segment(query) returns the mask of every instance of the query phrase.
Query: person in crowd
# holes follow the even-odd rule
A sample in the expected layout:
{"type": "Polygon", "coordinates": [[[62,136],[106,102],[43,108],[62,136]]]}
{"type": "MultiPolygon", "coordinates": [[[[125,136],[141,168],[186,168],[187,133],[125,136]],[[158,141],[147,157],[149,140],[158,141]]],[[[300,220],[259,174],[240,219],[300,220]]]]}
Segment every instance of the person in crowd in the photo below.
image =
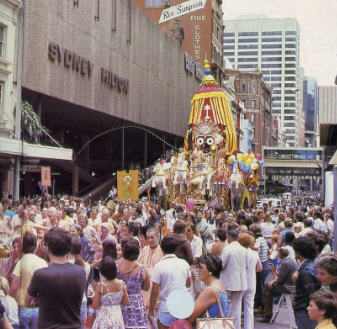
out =
{"type": "Polygon", "coordinates": [[[253,250],[254,244],[254,238],[247,233],[240,233],[239,236],[238,241],[241,245],[247,249],[247,261],[248,265],[247,270],[247,289],[243,295],[244,317],[244,329],[254,329],[254,301],[256,289],[256,273],[261,272],[263,268],[257,251],[253,250]]]}
{"type": "Polygon", "coordinates": [[[159,306],[157,318],[158,318],[158,325],[159,329],[167,329],[177,319],[168,312],[166,301],[169,295],[173,290],[180,289],[184,289],[191,286],[191,276],[189,264],[183,259],[177,257],[175,253],[177,244],[176,243],[176,238],[171,235],[163,238],[161,242],[161,248],[164,256],[154,267],[151,276],[151,280],[153,284],[150,298],[149,317],[153,317],[156,303],[159,295],[159,306]]]}
{"type": "MultiPolygon", "coordinates": [[[[158,230],[153,227],[149,227],[146,232],[146,237],[147,245],[142,250],[139,257],[138,262],[144,265],[147,269],[149,273],[151,279],[151,274],[154,267],[160,260],[164,255],[160,247],[159,242],[159,234],[158,230]]],[[[149,308],[150,304],[150,295],[152,288],[152,283],[151,281],[149,291],[141,290],[144,298],[144,302],[148,313],[149,308]]],[[[154,310],[157,311],[158,307],[154,310]]]]}
{"type": "Polygon", "coordinates": [[[34,299],[38,298],[39,304],[38,328],[66,327],[76,329],[81,327],[81,321],[80,316],[82,300],[86,285],[86,275],[84,269],[77,265],[69,263],[67,256],[71,248],[71,237],[70,233],[60,228],[53,228],[46,233],[45,238],[50,265],[46,268],[42,268],[35,271],[29,285],[25,299],[25,304],[29,307],[34,304],[34,299]]]}
{"type": "Polygon", "coordinates": [[[18,312],[20,325],[25,328],[37,329],[38,325],[39,308],[37,304],[26,304],[25,299],[26,293],[32,277],[36,270],[47,268],[47,262],[34,254],[37,246],[37,240],[35,235],[28,230],[23,237],[22,244],[22,252],[23,256],[17,263],[13,271],[12,281],[10,286],[9,295],[16,299],[18,306],[18,312]]]}
{"type": "MultiPolygon", "coordinates": [[[[85,270],[86,276],[86,281],[88,281],[90,272],[90,265],[86,262],[85,262],[81,256],[82,243],[80,239],[78,238],[72,238],[70,251],[68,255],[68,259],[70,263],[79,265],[80,266],[85,270]]],[[[85,292],[83,296],[81,308],[81,320],[83,324],[86,319],[87,315],[87,297],[85,292]]]]}
{"type": "Polygon", "coordinates": [[[215,254],[215,255],[220,257],[222,252],[224,248],[228,245],[226,241],[227,237],[226,230],[222,228],[218,228],[215,233],[216,237],[219,240],[216,242],[212,243],[209,247],[209,249],[210,253],[215,254]]]}
{"type": "Polygon", "coordinates": [[[228,309],[227,295],[221,282],[219,279],[222,268],[222,263],[221,258],[211,253],[206,254],[201,256],[198,260],[197,268],[199,275],[200,280],[204,283],[206,287],[200,294],[196,299],[195,304],[194,311],[188,319],[191,323],[195,322],[196,318],[200,317],[207,312],[209,317],[213,318],[220,317],[220,310],[218,302],[218,298],[220,300],[222,309],[224,316],[226,316],[228,309]]]}
{"type": "Polygon", "coordinates": [[[101,275],[101,281],[96,285],[94,298],[91,306],[93,310],[97,310],[97,314],[92,329],[124,329],[125,327],[120,305],[129,306],[130,302],[125,283],[123,280],[117,279],[117,268],[113,257],[105,256],[102,260],[99,266],[99,270],[101,275]]]}
{"type": "Polygon", "coordinates": [[[127,306],[122,304],[122,313],[126,329],[131,328],[145,329],[147,326],[146,309],[141,289],[148,290],[150,286],[150,277],[146,267],[137,261],[140,253],[140,246],[138,241],[133,238],[128,238],[123,240],[121,244],[122,252],[122,258],[116,262],[117,268],[117,277],[121,279],[125,282],[131,303],[127,306]]]}
{"type": "Polygon", "coordinates": [[[309,305],[307,308],[309,318],[313,321],[317,322],[317,326],[316,329],[336,329],[335,323],[337,322],[337,297],[334,293],[325,291],[317,291],[310,296],[310,300],[309,305]]]}
{"type": "Polygon", "coordinates": [[[77,218],[78,222],[78,224],[82,227],[83,237],[91,242],[94,238],[95,241],[97,232],[96,231],[91,225],[88,225],[88,219],[85,213],[80,213],[77,218]]]}
{"type": "Polygon", "coordinates": [[[0,328],[7,329],[14,329],[8,320],[6,313],[6,311],[0,300],[0,328]]]}
{"type": "Polygon", "coordinates": [[[307,218],[305,220],[304,218],[303,224],[304,228],[303,229],[299,234],[300,237],[303,236],[307,235],[308,233],[313,231],[313,221],[311,219],[307,218]]]}
{"type": "Polygon", "coordinates": [[[10,324],[11,324],[14,329],[18,329],[20,328],[19,324],[18,307],[17,303],[14,298],[9,295],[9,285],[8,280],[4,277],[0,276],[0,300],[5,309],[6,315],[10,324]]]}
{"type": "Polygon", "coordinates": [[[254,306],[257,311],[262,311],[263,307],[262,298],[264,290],[265,281],[270,271],[270,268],[268,260],[269,249],[268,245],[266,241],[262,236],[260,225],[257,223],[250,225],[249,230],[254,234],[255,238],[255,243],[254,248],[258,251],[261,262],[263,267],[262,271],[257,273],[256,280],[256,289],[254,306]]]}
{"type": "Polygon", "coordinates": [[[287,232],[285,236],[285,244],[284,246],[287,250],[288,248],[289,256],[295,260],[295,254],[294,250],[292,246],[292,242],[294,241],[295,237],[295,236],[294,232],[287,232]]]}
{"type": "Polygon", "coordinates": [[[296,287],[293,305],[296,323],[298,329],[314,329],[316,325],[315,321],[310,319],[308,315],[307,309],[310,295],[317,290],[320,289],[321,284],[317,277],[318,273],[317,268],[314,262],[317,252],[314,242],[309,237],[299,237],[293,241],[293,246],[297,260],[299,261],[300,265],[296,281],[296,287]]]}
{"type": "Polygon", "coordinates": [[[227,294],[231,301],[228,313],[228,316],[236,318],[234,324],[236,329],[241,329],[241,314],[243,294],[247,289],[247,277],[248,257],[246,248],[242,247],[238,241],[238,230],[229,230],[227,236],[227,240],[229,244],[226,248],[223,249],[221,256],[223,269],[221,270],[220,280],[227,294]]]}
{"type": "Polygon", "coordinates": [[[91,243],[84,237],[83,230],[81,226],[77,224],[75,224],[70,228],[70,232],[73,238],[79,238],[81,241],[82,246],[81,251],[81,256],[85,262],[86,262],[90,264],[94,261],[95,252],[91,243]]]}
{"type": "Polygon", "coordinates": [[[317,277],[321,282],[323,287],[328,287],[332,292],[337,293],[337,258],[336,254],[332,253],[328,254],[324,254],[320,257],[318,259],[316,265],[317,265],[318,273],[317,277]]]}
{"type": "Polygon", "coordinates": [[[272,222],[271,216],[270,213],[267,213],[264,217],[264,222],[261,222],[260,225],[262,237],[266,240],[267,243],[271,243],[271,240],[273,232],[275,228],[275,226],[272,222]]]}
{"type": "Polygon", "coordinates": [[[265,287],[263,298],[264,312],[265,322],[269,322],[272,316],[273,297],[277,296],[283,293],[289,293],[289,287],[293,285],[292,278],[293,274],[298,271],[298,267],[297,263],[294,258],[289,255],[289,251],[286,247],[281,247],[278,252],[278,255],[281,262],[278,275],[275,279],[267,283],[265,287]]]}
{"type": "Polygon", "coordinates": [[[211,243],[213,240],[212,230],[211,227],[204,217],[204,216],[203,212],[199,210],[196,214],[196,224],[197,228],[200,233],[200,237],[201,237],[203,241],[205,246],[207,247],[209,243],[211,243]]]}
{"type": "Polygon", "coordinates": [[[284,229],[282,230],[281,231],[279,236],[278,245],[279,248],[283,246],[285,243],[285,235],[289,232],[293,232],[293,222],[291,218],[286,218],[284,222],[284,229]]]}
{"type": "Polygon", "coordinates": [[[203,242],[202,240],[197,234],[196,226],[192,223],[188,223],[186,227],[186,237],[189,242],[190,242],[193,256],[193,264],[191,265],[192,283],[191,289],[191,293],[193,297],[197,297],[200,293],[202,289],[201,287],[201,283],[199,277],[196,266],[194,265],[198,263],[198,258],[202,255],[203,251],[203,242]]]}
{"type": "Polygon", "coordinates": [[[177,220],[174,225],[172,237],[173,237],[176,244],[175,254],[180,258],[186,260],[189,264],[193,264],[193,255],[190,242],[187,239],[185,235],[186,233],[186,223],[180,220],[177,220]]]}

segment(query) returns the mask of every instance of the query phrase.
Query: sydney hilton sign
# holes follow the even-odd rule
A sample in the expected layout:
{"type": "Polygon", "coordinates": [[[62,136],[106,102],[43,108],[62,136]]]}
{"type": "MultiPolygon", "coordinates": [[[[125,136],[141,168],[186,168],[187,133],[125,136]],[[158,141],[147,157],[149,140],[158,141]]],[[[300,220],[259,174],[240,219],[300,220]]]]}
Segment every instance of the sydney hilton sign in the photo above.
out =
{"type": "MultiPolygon", "coordinates": [[[[48,55],[49,59],[53,62],[57,62],[62,65],[67,69],[80,73],[84,77],[90,78],[94,72],[94,64],[89,60],[79,55],[74,52],[62,47],[55,42],[51,41],[48,47],[48,55]]],[[[126,94],[128,93],[129,85],[129,81],[120,77],[116,74],[102,67],[99,71],[101,83],[107,87],[110,87],[111,89],[115,89],[126,94]]]]}

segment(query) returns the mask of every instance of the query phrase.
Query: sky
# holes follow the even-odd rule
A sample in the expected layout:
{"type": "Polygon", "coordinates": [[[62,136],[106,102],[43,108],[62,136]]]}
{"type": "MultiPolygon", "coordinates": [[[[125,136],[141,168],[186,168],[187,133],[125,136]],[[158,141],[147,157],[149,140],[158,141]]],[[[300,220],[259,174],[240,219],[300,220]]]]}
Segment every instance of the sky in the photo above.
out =
{"type": "Polygon", "coordinates": [[[311,76],[316,78],[318,85],[334,85],[335,78],[337,74],[337,0],[223,0],[224,22],[226,26],[226,19],[234,19],[241,15],[265,15],[271,18],[296,18],[300,26],[300,64],[304,69],[305,76],[311,76]]]}

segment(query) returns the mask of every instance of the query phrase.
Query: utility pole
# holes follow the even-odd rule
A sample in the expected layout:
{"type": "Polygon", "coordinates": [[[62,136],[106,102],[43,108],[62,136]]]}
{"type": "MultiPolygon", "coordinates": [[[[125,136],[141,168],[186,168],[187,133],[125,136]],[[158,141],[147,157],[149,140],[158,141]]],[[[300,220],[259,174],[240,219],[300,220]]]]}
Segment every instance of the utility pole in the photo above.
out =
{"type": "MultiPolygon", "coordinates": [[[[22,82],[23,60],[24,36],[24,12],[25,0],[22,0],[22,6],[20,10],[19,19],[19,25],[18,37],[17,72],[17,95],[15,116],[15,139],[20,140],[22,139],[21,132],[21,110],[22,88],[22,82]]],[[[19,200],[20,196],[20,167],[21,157],[16,155],[15,160],[14,185],[14,200],[19,200]]],[[[23,154],[23,147],[22,152],[23,154]]]]}

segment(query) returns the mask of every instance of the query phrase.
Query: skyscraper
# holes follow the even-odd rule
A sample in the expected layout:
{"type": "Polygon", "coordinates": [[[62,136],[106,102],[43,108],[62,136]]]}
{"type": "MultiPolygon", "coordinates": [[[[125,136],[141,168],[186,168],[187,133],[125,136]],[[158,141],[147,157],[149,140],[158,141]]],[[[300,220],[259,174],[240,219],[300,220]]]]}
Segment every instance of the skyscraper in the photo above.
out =
{"type": "Polygon", "coordinates": [[[272,86],[272,114],[278,117],[279,127],[280,133],[284,135],[284,143],[290,146],[298,146],[299,142],[299,128],[298,124],[299,120],[299,97],[298,93],[301,91],[299,85],[299,48],[300,30],[296,19],[291,18],[277,19],[273,19],[262,16],[242,16],[235,20],[228,20],[224,22],[225,28],[223,41],[224,57],[228,59],[232,62],[235,69],[247,72],[262,71],[264,81],[272,86]]]}
{"type": "Polygon", "coordinates": [[[318,89],[316,79],[312,77],[304,77],[303,86],[303,107],[305,114],[305,141],[307,146],[317,147],[318,123],[318,89]]]}

